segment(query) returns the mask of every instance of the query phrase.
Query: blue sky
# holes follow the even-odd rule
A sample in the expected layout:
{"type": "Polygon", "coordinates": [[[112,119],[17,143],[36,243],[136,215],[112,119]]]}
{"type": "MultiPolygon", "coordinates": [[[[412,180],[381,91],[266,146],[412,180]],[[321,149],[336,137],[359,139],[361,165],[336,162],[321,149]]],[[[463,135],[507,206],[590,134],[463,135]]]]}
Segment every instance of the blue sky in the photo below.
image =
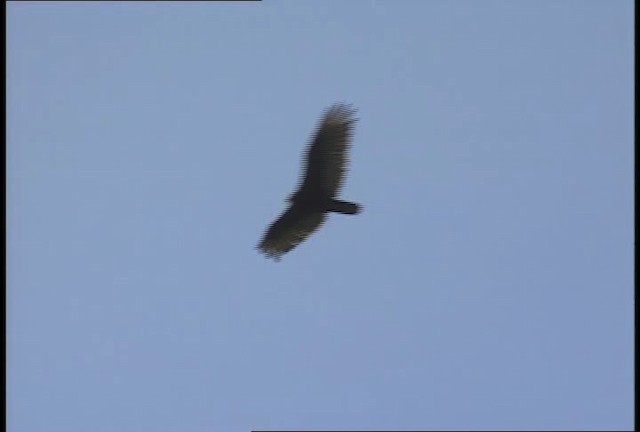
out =
{"type": "Polygon", "coordinates": [[[244,431],[255,429],[629,429],[633,427],[633,7],[632,1],[288,1],[253,3],[171,2],[75,3],[43,2],[7,3],[8,427],[15,432],[244,431]],[[359,216],[332,215],[322,229],[276,264],[253,249],[268,224],[281,212],[298,179],[302,151],[324,108],[343,100],[359,109],[351,168],[342,197],[365,205],[359,216]]]}

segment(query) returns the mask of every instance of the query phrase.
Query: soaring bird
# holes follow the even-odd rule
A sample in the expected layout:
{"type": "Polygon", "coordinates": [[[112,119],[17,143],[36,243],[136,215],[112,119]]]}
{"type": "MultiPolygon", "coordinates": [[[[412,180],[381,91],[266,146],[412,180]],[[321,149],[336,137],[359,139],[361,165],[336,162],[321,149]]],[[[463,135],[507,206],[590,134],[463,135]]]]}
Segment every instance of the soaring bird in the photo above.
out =
{"type": "Polygon", "coordinates": [[[298,189],[288,197],[289,207],[281,216],[270,225],[256,248],[269,258],[279,261],[281,256],[293,249],[318,229],[325,220],[328,212],[332,212],[352,215],[361,212],[361,205],[337,199],[337,195],[344,181],[347,169],[348,153],[356,120],[354,116],[356,110],[349,105],[338,103],[326,109],[309,143],[303,159],[303,169],[298,189]]]}

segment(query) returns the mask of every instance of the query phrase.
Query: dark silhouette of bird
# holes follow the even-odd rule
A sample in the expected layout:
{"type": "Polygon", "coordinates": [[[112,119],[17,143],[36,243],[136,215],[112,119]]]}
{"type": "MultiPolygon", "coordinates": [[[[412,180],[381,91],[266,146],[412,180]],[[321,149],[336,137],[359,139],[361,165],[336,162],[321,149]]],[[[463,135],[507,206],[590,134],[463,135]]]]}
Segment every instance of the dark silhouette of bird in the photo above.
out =
{"type": "Polygon", "coordinates": [[[329,212],[352,215],[361,212],[361,205],[337,199],[337,195],[344,182],[347,169],[348,153],[352,140],[354,124],[358,120],[353,117],[356,111],[349,105],[339,103],[332,106],[326,110],[311,139],[303,160],[303,169],[298,189],[288,197],[289,207],[267,230],[256,248],[268,257],[279,261],[282,256],[296,247],[321,226],[329,212]]]}

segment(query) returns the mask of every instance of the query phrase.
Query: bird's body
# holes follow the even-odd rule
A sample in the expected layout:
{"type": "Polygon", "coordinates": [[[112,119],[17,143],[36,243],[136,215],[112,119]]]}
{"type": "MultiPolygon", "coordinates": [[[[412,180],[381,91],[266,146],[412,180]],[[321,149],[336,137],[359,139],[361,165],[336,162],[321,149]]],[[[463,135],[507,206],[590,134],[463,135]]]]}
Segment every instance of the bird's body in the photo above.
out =
{"type": "Polygon", "coordinates": [[[344,181],[348,160],[348,152],[351,142],[353,127],[356,120],[353,116],[355,112],[349,105],[335,104],[326,111],[310,143],[305,156],[305,165],[299,188],[287,198],[290,206],[267,230],[257,248],[268,257],[279,260],[281,256],[294,248],[320,227],[326,218],[326,212],[332,212],[347,214],[358,214],[362,208],[357,204],[337,199],[337,195],[344,181]]]}

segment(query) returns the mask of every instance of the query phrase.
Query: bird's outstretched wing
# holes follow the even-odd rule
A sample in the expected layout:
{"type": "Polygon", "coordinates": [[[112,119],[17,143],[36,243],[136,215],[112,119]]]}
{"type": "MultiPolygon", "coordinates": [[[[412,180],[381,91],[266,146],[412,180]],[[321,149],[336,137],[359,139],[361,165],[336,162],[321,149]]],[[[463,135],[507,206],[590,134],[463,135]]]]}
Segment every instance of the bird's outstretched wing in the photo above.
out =
{"type": "Polygon", "coordinates": [[[358,120],[354,118],[356,110],[346,104],[336,104],[326,110],[313,135],[303,161],[303,173],[298,193],[319,193],[331,197],[335,196],[343,184],[348,162],[348,153],[352,140],[354,124],[358,120]]]}
{"type": "Polygon", "coordinates": [[[284,213],[269,227],[257,248],[268,257],[279,261],[281,256],[294,248],[308,237],[319,228],[326,218],[325,214],[320,212],[309,212],[294,203],[288,210],[284,213]]]}

